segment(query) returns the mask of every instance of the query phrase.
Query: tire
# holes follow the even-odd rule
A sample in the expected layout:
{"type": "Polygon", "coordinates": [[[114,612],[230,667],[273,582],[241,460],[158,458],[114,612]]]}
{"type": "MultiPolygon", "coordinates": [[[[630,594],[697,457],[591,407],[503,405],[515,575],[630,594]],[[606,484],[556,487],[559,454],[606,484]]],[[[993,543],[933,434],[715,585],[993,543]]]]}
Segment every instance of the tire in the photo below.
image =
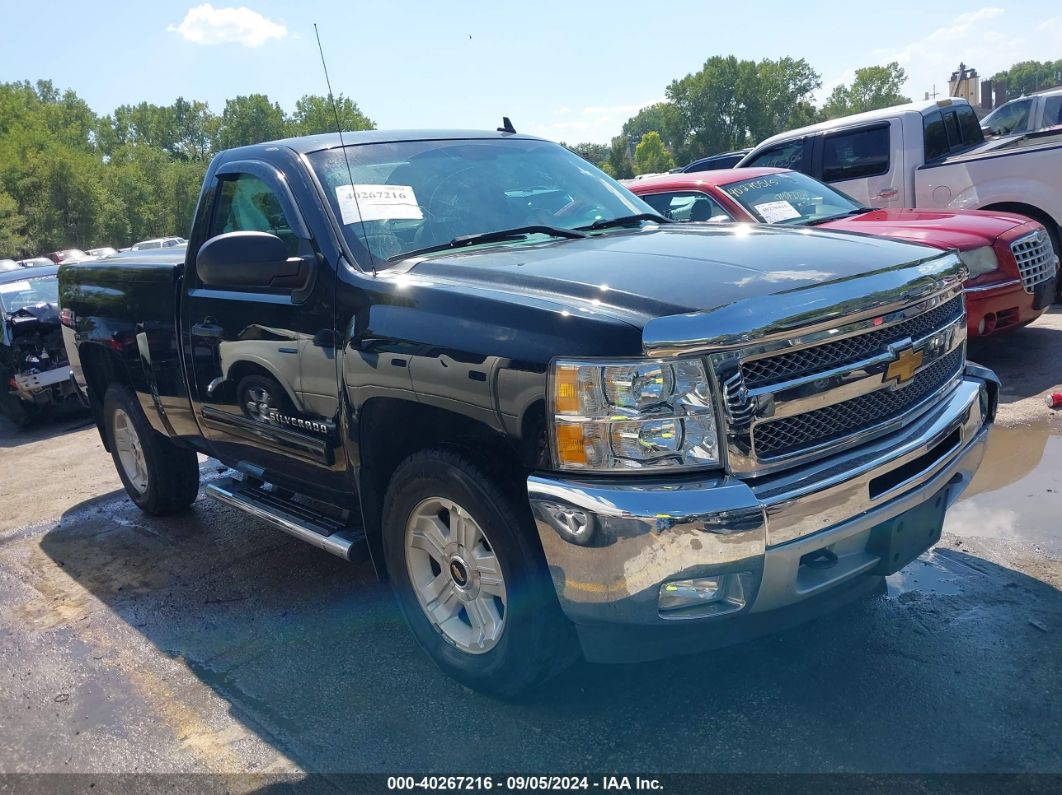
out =
{"type": "Polygon", "coordinates": [[[254,374],[243,377],[238,383],[236,390],[237,400],[244,413],[248,418],[270,423],[267,412],[271,409],[284,413],[290,413],[292,409],[289,399],[283,388],[277,380],[268,376],[254,374]]]}
{"type": "Polygon", "coordinates": [[[3,396],[2,409],[5,416],[20,429],[25,429],[42,417],[43,413],[36,404],[24,402],[15,395],[10,393],[3,396]]]}
{"type": "MultiPolygon", "coordinates": [[[[427,450],[415,454],[399,465],[390,482],[383,508],[383,550],[390,581],[399,605],[417,641],[442,670],[469,688],[500,697],[515,696],[563,670],[578,657],[573,628],[561,613],[542,552],[538,547],[529,510],[508,496],[491,475],[463,455],[447,450],[427,450]],[[411,545],[411,526],[418,517],[427,524],[449,531],[438,544],[424,543],[427,534],[421,531],[418,546],[411,545]],[[459,543],[462,533],[452,516],[470,517],[481,539],[473,545],[459,543]],[[425,603],[425,592],[437,592],[424,582],[441,583],[432,618],[425,603]],[[441,615],[455,613],[440,624],[441,615]],[[438,559],[424,549],[432,546],[438,559]],[[489,620],[471,620],[488,614],[489,620]],[[500,587],[494,572],[501,572],[500,587]]],[[[463,536],[466,540],[476,533],[470,530],[463,536]]]]}
{"type": "Polygon", "coordinates": [[[104,425],[113,461],[129,497],[141,510],[150,515],[164,515],[185,509],[196,499],[199,485],[199,471],[197,455],[193,450],[180,447],[151,427],[137,399],[129,387],[116,383],[110,385],[105,394],[103,408],[104,425]]]}

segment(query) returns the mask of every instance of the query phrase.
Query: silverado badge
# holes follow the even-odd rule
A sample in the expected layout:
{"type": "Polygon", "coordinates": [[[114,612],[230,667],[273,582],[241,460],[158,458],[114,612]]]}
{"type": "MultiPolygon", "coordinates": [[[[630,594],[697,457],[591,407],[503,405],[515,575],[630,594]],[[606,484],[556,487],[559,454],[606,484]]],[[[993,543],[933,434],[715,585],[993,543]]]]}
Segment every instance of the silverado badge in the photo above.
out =
{"type": "Polygon", "coordinates": [[[924,355],[921,351],[915,351],[911,348],[907,348],[898,352],[897,359],[890,364],[885,374],[884,381],[896,379],[901,383],[911,380],[923,362],[924,355]]]}

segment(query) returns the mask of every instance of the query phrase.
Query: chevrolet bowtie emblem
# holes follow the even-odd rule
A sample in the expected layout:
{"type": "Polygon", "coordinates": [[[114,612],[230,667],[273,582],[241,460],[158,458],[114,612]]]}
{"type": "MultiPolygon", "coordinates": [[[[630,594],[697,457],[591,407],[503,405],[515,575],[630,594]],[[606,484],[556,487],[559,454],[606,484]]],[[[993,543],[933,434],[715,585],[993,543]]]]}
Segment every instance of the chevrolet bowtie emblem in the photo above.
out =
{"type": "Polygon", "coordinates": [[[890,364],[885,374],[884,381],[896,379],[900,383],[911,380],[923,362],[923,352],[908,348],[899,352],[896,360],[890,364]]]}

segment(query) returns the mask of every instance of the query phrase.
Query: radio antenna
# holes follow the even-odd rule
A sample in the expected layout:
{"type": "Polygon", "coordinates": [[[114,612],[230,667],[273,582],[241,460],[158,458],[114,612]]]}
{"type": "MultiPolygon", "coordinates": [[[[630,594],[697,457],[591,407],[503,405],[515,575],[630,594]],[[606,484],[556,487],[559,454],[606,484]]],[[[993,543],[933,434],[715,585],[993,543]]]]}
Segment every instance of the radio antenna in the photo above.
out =
{"type": "Polygon", "coordinates": [[[328,91],[328,98],[332,108],[344,161],[350,185],[352,198],[357,211],[364,244],[370,260],[373,276],[377,277],[377,271],[374,253],[368,243],[368,238],[364,221],[357,198],[357,194],[343,136],[343,130],[331,85],[329,75],[317,24],[313,23],[316,38],[328,91]]]}

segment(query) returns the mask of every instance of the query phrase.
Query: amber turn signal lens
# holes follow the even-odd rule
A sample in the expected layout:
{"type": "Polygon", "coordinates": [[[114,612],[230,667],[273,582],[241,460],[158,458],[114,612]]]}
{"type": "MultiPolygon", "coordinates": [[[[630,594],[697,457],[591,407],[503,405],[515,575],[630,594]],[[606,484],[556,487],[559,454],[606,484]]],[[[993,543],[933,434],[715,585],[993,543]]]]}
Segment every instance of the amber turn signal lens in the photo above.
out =
{"type": "Polygon", "coordinates": [[[555,388],[554,403],[555,409],[558,414],[579,414],[578,380],[579,368],[562,366],[556,369],[554,384],[555,388]]]}
{"type": "Polygon", "coordinates": [[[556,426],[556,434],[557,455],[561,464],[574,464],[583,465],[587,464],[587,456],[582,425],[561,423],[556,426]]]}

